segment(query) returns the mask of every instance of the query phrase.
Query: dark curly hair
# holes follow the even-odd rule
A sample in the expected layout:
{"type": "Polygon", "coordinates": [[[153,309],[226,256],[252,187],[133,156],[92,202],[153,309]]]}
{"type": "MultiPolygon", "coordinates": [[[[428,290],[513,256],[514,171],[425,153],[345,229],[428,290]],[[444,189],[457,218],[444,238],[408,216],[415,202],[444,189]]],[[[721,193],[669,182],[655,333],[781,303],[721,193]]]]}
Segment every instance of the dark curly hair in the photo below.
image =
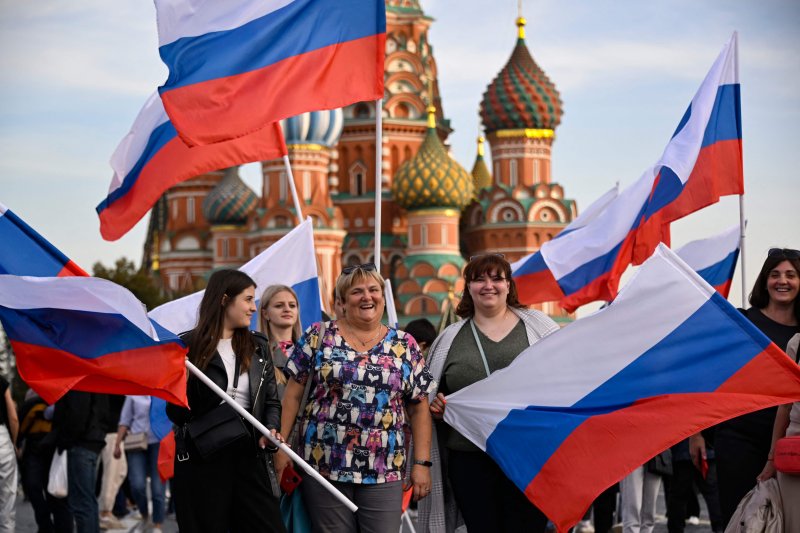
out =
{"type": "Polygon", "coordinates": [[[515,308],[527,308],[519,300],[516,286],[511,274],[511,266],[502,256],[495,254],[486,254],[474,258],[465,266],[464,271],[465,288],[461,300],[456,309],[456,314],[462,318],[470,318],[474,316],[474,302],[469,292],[468,284],[479,277],[493,273],[498,274],[502,273],[503,277],[509,281],[509,291],[507,297],[507,306],[515,308]]]}

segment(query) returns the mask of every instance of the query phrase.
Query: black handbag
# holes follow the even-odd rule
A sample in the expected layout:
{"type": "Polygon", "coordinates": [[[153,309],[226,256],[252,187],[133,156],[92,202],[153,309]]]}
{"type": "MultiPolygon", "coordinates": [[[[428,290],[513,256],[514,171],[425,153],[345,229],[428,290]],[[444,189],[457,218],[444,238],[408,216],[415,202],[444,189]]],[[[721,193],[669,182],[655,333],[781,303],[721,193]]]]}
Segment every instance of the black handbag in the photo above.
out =
{"type": "MultiPolygon", "coordinates": [[[[186,431],[190,437],[201,457],[205,458],[239,439],[250,435],[242,418],[227,402],[223,402],[204,415],[190,421],[186,425],[186,431]]],[[[234,391],[236,391],[238,384],[240,364],[237,359],[234,374],[234,391]]]]}
{"type": "Polygon", "coordinates": [[[668,477],[673,475],[672,458],[672,454],[670,449],[668,449],[649,460],[646,464],[646,468],[648,472],[661,476],[666,476],[668,477]]]}

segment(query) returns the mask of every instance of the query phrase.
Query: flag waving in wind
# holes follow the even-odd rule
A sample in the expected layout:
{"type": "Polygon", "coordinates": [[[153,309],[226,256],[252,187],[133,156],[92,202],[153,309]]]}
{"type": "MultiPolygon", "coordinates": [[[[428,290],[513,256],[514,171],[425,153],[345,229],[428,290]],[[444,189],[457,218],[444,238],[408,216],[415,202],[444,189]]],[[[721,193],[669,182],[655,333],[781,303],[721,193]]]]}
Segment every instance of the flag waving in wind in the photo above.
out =
{"type": "Polygon", "coordinates": [[[385,0],[156,0],[160,56],[169,69],[169,77],[160,90],[165,108],[182,139],[190,146],[216,143],[252,133],[282,119],[308,111],[339,108],[360,101],[375,100],[383,97],[385,38],[385,0]]]}
{"type": "Polygon", "coordinates": [[[123,138],[111,158],[111,163],[114,173],[108,196],[96,208],[100,221],[100,232],[105,240],[115,240],[127,233],[152,207],[161,195],[174,185],[207,172],[256,161],[276,159],[287,153],[280,125],[275,123],[254,133],[214,145],[189,148],[177,136],[177,132],[167,116],[158,93],[153,93],[137,116],[129,133],[123,138]]]}
{"type": "Polygon", "coordinates": [[[669,243],[669,223],[716,202],[724,195],[739,195],[744,194],[740,92],[738,69],[738,35],[734,33],[717,58],[691,102],[656,166],[658,174],[649,203],[643,215],[643,222],[638,229],[634,250],[633,263],[639,264],[646,259],[660,240],[669,243]]]}
{"type": "Polygon", "coordinates": [[[504,472],[564,533],[580,519],[598,494],[658,453],[706,427],[752,411],[800,400],[800,367],[663,244],[659,246],[609,306],[558,331],[525,350],[510,366],[447,397],[445,421],[491,456],[504,472]]]}
{"type": "Polygon", "coordinates": [[[727,298],[729,293],[737,261],[739,256],[740,236],[740,226],[736,225],[722,233],[709,238],[691,242],[676,250],[677,255],[702,277],[705,281],[715,288],[723,297],[727,298]]]}

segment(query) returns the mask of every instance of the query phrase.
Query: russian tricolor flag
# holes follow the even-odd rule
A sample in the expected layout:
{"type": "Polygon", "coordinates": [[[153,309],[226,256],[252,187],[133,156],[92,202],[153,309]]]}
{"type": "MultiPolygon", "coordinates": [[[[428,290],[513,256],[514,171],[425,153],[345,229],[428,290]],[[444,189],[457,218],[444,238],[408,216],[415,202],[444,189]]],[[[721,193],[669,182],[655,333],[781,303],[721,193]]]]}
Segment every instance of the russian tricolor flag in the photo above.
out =
{"type": "MultiPolygon", "coordinates": [[[[301,323],[304,328],[321,319],[321,303],[316,261],[314,250],[312,220],[307,219],[279,240],[239,269],[249,275],[257,284],[257,299],[268,285],[280,284],[292,287],[298,295],[301,314],[301,323]]],[[[184,297],[164,304],[152,310],[148,315],[170,331],[180,333],[193,329],[197,323],[197,314],[204,291],[200,291],[184,297]]],[[[252,329],[256,329],[258,317],[254,314],[252,329]]]]}
{"type": "Polygon", "coordinates": [[[281,119],[308,111],[339,108],[356,102],[382,98],[384,90],[385,0],[156,0],[160,54],[169,71],[169,77],[160,90],[167,112],[184,141],[190,146],[216,143],[249,134],[281,119]]]}
{"type": "Polygon", "coordinates": [[[734,33],[717,58],[690,104],[656,166],[658,174],[635,244],[633,262],[638,265],[647,258],[657,243],[663,241],[669,243],[669,223],[716,202],[724,195],[740,195],[744,193],[740,91],[738,68],[738,35],[734,33]]]}
{"type": "Polygon", "coordinates": [[[578,521],[598,494],[658,453],[702,429],[730,418],[768,407],[800,400],[800,367],[662,243],[608,307],[573,323],[530,347],[508,367],[448,397],[445,420],[491,456],[515,484],[564,532],[578,521]]]}
{"type": "Polygon", "coordinates": [[[150,96],[136,118],[130,132],[123,138],[111,158],[111,165],[114,173],[108,195],[96,208],[100,221],[100,232],[105,240],[115,240],[127,233],[152,207],[161,195],[174,185],[207,172],[256,161],[276,159],[287,153],[280,125],[275,123],[254,133],[209,146],[198,146],[191,149],[181,141],[167,115],[160,97],[157,92],[150,96]]]}
{"type": "Polygon", "coordinates": [[[7,274],[37,276],[89,276],[84,271],[14,213],[0,202],[0,240],[3,244],[4,253],[0,253],[0,274],[7,274]]]}
{"type": "MultiPolygon", "coordinates": [[[[540,250],[522,258],[511,264],[512,274],[516,284],[519,298],[521,302],[527,305],[543,302],[561,300],[565,296],[552,273],[545,263],[540,250]]],[[[583,228],[603,212],[617,197],[619,193],[618,183],[593,203],[557,235],[553,240],[561,238],[576,230],[583,228]]]]}
{"type": "Polygon", "coordinates": [[[693,241],[676,250],[677,255],[701,276],[707,283],[715,288],[724,298],[728,297],[740,249],[740,227],[736,225],[722,233],[706,239],[693,241]]]}
{"type": "Polygon", "coordinates": [[[148,319],[144,306],[126,289],[105,279],[78,276],[62,277],[32,277],[0,274],[0,319],[16,356],[19,373],[24,381],[51,404],[70,389],[115,394],[141,394],[158,396],[178,404],[186,405],[186,394],[184,361],[186,349],[180,339],[148,319]]]}

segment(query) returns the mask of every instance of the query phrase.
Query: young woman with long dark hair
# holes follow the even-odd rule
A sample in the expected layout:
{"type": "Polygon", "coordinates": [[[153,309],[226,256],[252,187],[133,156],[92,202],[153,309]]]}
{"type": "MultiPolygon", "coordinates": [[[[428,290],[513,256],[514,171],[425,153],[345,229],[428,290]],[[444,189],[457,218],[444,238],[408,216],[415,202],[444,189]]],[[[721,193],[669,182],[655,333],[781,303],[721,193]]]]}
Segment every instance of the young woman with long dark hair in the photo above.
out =
{"type": "MultiPolygon", "coordinates": [[[[177,520],[182,533],[202,532],[255,531],[284,532],[278,502],[278,487],[267,439],[245,421],[228,405],[222,405],[219,397],[191,373],[187,381],[187,394],[190,410],[173,405],[168,406],[168,416],[178,427],[176,434],[175,486],[177,520]],[[223,433],[226,441],[220,442],[223,433]]],[[[255,283],[249,276],[237,270],[219,270],[211,276],[200,306],[197,328],[181,336],[189,347],[188,359],[275,434],[280,425],[281,407],[278,398],[274,370],[266,339],[262,334],[248,330],[255,311],[255,283]]]]}

